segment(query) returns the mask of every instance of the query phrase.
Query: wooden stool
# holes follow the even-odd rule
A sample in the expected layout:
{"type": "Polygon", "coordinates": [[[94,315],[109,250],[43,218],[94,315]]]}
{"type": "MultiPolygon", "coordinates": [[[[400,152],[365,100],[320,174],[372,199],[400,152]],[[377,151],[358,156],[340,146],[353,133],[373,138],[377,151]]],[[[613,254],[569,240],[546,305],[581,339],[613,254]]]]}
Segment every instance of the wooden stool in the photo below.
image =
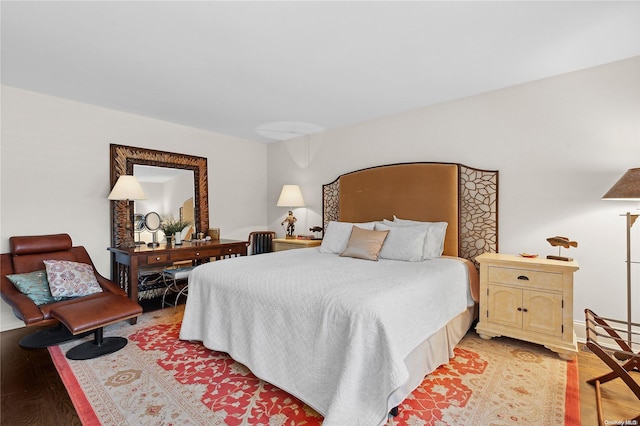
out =
{"type": "Polygon", "coordinates": [[[142,307],[138,304],[125,297],[114,294],[73,304],[56,307],[51,311],[51,315],[65,325],[73,335],[94,331],[95,337],[93,341],[83,343],[67,351],[66,357],[73,360],[85,360],[116,352],[126,346],[128,339],[121,337],[103,338],[103,327],[118,322],[139,316],[142,312],[142,307]]]}

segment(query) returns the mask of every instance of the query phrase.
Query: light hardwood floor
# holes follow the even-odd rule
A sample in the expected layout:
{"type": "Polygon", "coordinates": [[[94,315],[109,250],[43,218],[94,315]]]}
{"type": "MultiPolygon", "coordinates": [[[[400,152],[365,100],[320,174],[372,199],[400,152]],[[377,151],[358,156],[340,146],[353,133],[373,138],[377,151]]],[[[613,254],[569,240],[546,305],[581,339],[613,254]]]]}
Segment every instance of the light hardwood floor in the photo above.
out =
{"type": "MultiPolygon", "coordinates": [[[[594,387],[586,383],[586,381],[612,371],[596,356],[580,344],[578,358],[581,413],[581,422],[583,426],[597,426],[597,410],[594,387]]],[[[624,425],[624,422],[640,414],[640,402],[631,391],[619,378],[601,386],[603,414],[605,422],[610,425],[624,425]]],[[[635,380],[640,382],[640,372],[631,372],[635,380]]],[[[624,426],[634,426],[632,422],[624,426]]]]}

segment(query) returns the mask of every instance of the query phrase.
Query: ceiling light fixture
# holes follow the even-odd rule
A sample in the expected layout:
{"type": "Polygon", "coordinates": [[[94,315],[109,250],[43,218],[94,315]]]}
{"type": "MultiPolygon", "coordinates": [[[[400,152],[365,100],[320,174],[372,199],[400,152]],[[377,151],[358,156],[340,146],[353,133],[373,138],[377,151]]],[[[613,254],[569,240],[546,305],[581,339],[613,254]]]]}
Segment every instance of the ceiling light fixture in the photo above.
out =
{"type": "Polygon", "coordinates": [[[260,135],[269,139],[282,141],[326,130],[321,126],[311,123],[295,121],[280,121],[278,122],[271,122],[262,124],[256,128],[256,132],[260,135]]]}

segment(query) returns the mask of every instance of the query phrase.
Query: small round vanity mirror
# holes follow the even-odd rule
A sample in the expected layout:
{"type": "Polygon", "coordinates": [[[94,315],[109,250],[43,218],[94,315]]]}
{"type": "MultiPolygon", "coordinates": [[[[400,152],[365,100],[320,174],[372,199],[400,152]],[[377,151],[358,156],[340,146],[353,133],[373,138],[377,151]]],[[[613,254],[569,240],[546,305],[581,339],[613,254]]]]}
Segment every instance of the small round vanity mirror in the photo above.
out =
{"type": "Polygon", "coordinates": [[[153,241],[147,244],[150,247],[156,247],[160,245],[157,241],[157,232],[160,228],[161,222],[161,218],[159,214],[155,212],[150,212],[145,216],[144,220],[144,224],[147,230],[151,231],[153,236],[153,241]]]}

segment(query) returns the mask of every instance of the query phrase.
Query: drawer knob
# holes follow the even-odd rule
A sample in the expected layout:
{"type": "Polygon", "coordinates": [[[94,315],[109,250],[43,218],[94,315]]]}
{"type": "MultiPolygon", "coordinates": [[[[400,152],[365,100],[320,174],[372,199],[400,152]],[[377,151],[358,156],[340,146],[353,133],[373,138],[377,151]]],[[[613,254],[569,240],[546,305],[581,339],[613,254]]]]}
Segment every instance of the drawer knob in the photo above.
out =
{"type": "Polygon", "coordinates": [[[160,261],[160,257],[158,257],[160,256],[156,257],[156,261],[160,261]]]}
{"type": "Polygon", "coordinates": [[[516,278],[519,280],[529,281],[529,278],[527,276],[521,275],[516,278]]]}
{"type": "Polygon", "coordinates": [[[198,252],[196,252],[195,255],[198,256],[201,254],[198,252]]]}

